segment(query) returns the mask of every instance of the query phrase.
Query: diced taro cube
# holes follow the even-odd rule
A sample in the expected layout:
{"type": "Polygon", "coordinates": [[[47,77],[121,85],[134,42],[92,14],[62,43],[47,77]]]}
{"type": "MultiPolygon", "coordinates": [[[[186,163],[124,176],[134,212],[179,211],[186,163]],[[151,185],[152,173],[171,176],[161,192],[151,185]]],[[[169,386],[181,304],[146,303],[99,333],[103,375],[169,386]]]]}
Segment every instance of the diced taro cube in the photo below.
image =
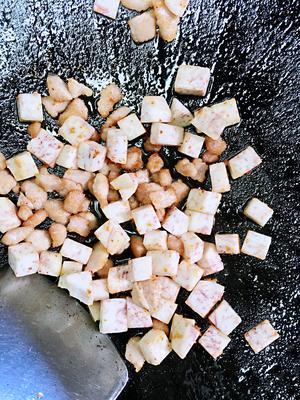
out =
{"type": "Polygon", "coordinates": [[[182,144],[184,135],[184,128],[173,125],[162,123],[153,123],[151,127],[150,142],[155,145],[178,146],[182,144]]]}
{"type": "Polygon", "coordinates": [[[58,140],[52,135],[46,131],[41,129],[37,137],[32,139],[27,146],[27,150],[34,155],[40,160],[51,167],[54,167],[55,164],[60,152],[64,146],[63,143],[58,140]]]}
{"type": "Polygon", "coordinates": [[[166,231],[158,230],[152,230],[154,231],[147,232],[145,233],[143,243],[146,249],[149,250],[166,250],[168,249],[167,244],[167,233],[166,231]]]}
{"type": "Polygon", "coordinates": [[[127,137],[122,130],[114,128],[109,128],[108,130],[106,143],[107,147],[107,156],[111,161],[115,163],[126,164],[127,160],[127,153],[128,141],[127,137]]]}
{"type": "Polygon", "coordinates": [[[179,68],[177,72],[175,83],[175,92],[182,94],[192,95],[199,96],[205,96],[208,86],[210,78],[210,72],[209,68],[197,66],[190,65],[186,65],[182,64],[179,68]]]}
{"type": "Polygon", "coordinates": [[[117,223],[111,220],[109,220],[99,227],[94,233],[95,235],[106,249],[108,253],[112,255],[117,254],[121,254],[125,249],[129,247],[129,237],[122,227],[117,223]]]}
{"type": "Polygon", "coordinates": [[[94,8],[93,8],[96,13],[99,13],[112,19],[116,19],[120,2],[120,0],[95,0],[94,4],[94,8]]]}
{"type": "Polygon", "coordinates": [[[142,135],[145,133],[145,129],[140,121],[136,115],[137,114],[131,114],[126,117],[122,119],[117,123],[120,129],[126,134],[129,141],[133,140],[142,135]]]}
{"type": "Polygon", "coordinates": [[[132,281],[142,281],[150,279],[152,276],[152,258],[149,256],[146,256],[137,258],[131,260],[131,277],[132,281]]]}
{"type": "Polygon", "coordinates": [[[33,121],[42,122],[43,120],[43,115],[41,95],[38,93],[34,93],[30,94],[26,93],[27,94],[19,94],[17,98],[17,104],[19,120],[22,122],[29,122],[33,121]]]}
{"type": "Polygon", "coordinates": [[[252,198],[248,203],[245,208],[244,211],[244,215],[262,227],[266,225],[266,224],[272,216],[273,215],[273,211],[269,206],[258,199],[256,198],[252,198]]]}
{"type": "Polygon", "coordinates": [[[209,316],[209,321],[219,329],[223,334],[228,335],[241,323],[241,319],[239,316],[228,303],[226,300],[223,300],[213,312],[209,316]]]}
{"type": "Polygon", "coordinates": [[[169,209],[169,210],[164,220],[162,225],[164,229],[170,233],[175,236],[180,236],[187,232],[188,231],[189,217],[184,213],[174,206],[169,209]]]}
{"type": "Polygon", "coordinates": [[[212,215],[216,213],[222,197],[222,195],[218,193],[207,191],[200,189],[192,189],[189,194],[187,201],[187,206],[186,206],[188,210],[200,212],[212,215]]]}
{"type": "Polygon", "coordinates": [[[172,119],[171,123],[174,125],[184,127],[189,126],[193,118],[192,114],[178,99],[174,98],[171,105],[172,119]]]}
{"type": "Polygon", "coordinates": [[[255,353],[258,353],[279,338],[279,334],[272,326],[269,320],[264,320],[245,334],[245,338],[255,353]]]}
{"type": "Polygon", "coordinates": [[[224,292],[224,286],[220,285],[213,281],[204,281],[200,280],[196,286],[190,294],[187,300],[186,299],[186,304],[202,317],[205,318],[206,316],[216,303],[221,300],[224,292]]]}
{"type": "Polygon", "coordinates": [[[184,248],[184,253],[183,257],[189,262],[194,263],[198,261],[202,258],[203,253],[204,245],[203,241],[194,233],[190,232],[187,232],[181,236],[181,240],[183,244],[184,248]]]}
{"type": "Polygon", "coordinates": [[[223,254],[239,254],[240,252],[240,246],[239,235],[237,234],[216,234],[215,237],[216,248],[218,253],[223,254]]]}
{"type": "Polygon", "coordinates": [[[198,158],[202,149],[204,142],[204,137],[188,132],[186,132],[184,136],[183,142],[181,146],[180,146],[178,150],[182,153],[193,158],[198,158]]]}
{"type": "Polygon", "coordinates": [[[178,355],[182,359],[184,359],[196,341],[200,334],[200,330],[195,325],[195,320],[185,318],[181,315],[175,314],[173,318],[172,323],[170,335],[171,344],[172,348],[178,355]]]}
{"type": "Polygon", "coordinates": [[[201,346],[215,359],[216,359],[222,354],[224,350],[230,342],[230,338],[221,332],[216,328],[214,326],[210,326],[198,341],[201,346]]]}
{"type": "Polygon", "coordinates": [[[249,230],[243,243],[241,250],[242,253],[264,260],[267,256],[268,252],[271,242],[271,237],[262,234],[249,230]]]}
{"type": "Polygon", "coordinates": [[[176,251],[172,250],[165,250],[163,251],[148,251],[146,256],[151,256],[152,260],[152,271],[154,275],[165,276],[175,276],[177,273],[180,255],[176,251]]]}
{"type": "Polygon", "coordinates": [[[39,255],[35,248],[31,244],[27,243],[18,243],[20,244],[13,245],[8,247],[8,262],[10,266],[14,272],[16,277],[20,277],[33,274],[37,272],[39,265],[39,255]]]}
{"type": "Polygon", "coordinates": [[[126,291],[131,290],[133,286],[131,279],[131,265],[121,265],[123,266],[119,266],[111,267],[108,272],[107,284],[109,293],[114,294],[126,291]]]}
{"type": "Polygon", "coordinates": [[[236,100],[233,97],[232,99],[226,100],[220,103],[215,104],[210,107],[214,110],[214,111],[220,115],[226,126],[226,127],[229,126],[234,125],[239,123],[241,119],[240,120],[239,112],[237,106],[236,100]]]}
{"type": "Polygon", "coordinates": [[[66,120],[60,128],[59,133],[64,139],[72,145],[76,146],[85,141],[89,140],[94,133],[95,129],[85,121],[85,120],[78,116],[73,115],[66,119],[66,120]]]}
{"type": "Polygon", "coordinates": [[[79,144],[78,148],[77,163],[78,167],[89,172],[95,172],[101,170],[104,164],[105,160],[106,152],[106,148],[100,144],[96,142],[92,141],[86,141],[79,144]]]}
{"type": "Polygon", "coordinates": [[[184,260],[182,261],[181,261],[178,267],[177,275],[173,277],[173,280],[181,286],[188,291],[192,291],[196,285],[200,280],[203,274],[203,270],[198,266],[196,264],[190,263],[184,260]]]}
{"type": "Polygon", "coordinates": [[[107,279],[96,279],[92,281],[91,286],[91,294],[94,302],[107,299],[109,298],[109,294],[107,284],[107,279]]]}
{"type": "Polygon", "coordinates": [[[262,160],[251,146],[248,146],[247,148],[229,160],[228,164],[231,176],[234,180],[250,172],[256,167],[262,163],[262,160]]]}
{"type": "Polygon", "coordinates": [[[147,362],[153,365],[159,365],[167,356],[171,351],[171,346],[168,339],[166,335],[163,331],[156,329],[152,329],[145,334],[142,338],[139,343],[140,349],[144,357],[147,362]]]}
{"type": "Polygon", "coordinates": [[[61,255],[65,257],[83,264],[87,264],[88,261],[93,250],[89,247],[73,240],[68,238],[66,238],[60,251],[61,255]]]}
{"type": "Polygon", "coordinates": [[[189,217],[189,221],[188,230],[191,232],[199,233],[207,235],[210,235],[214,224],[214,215],[207,214],[195,211],[187,210],[186,209],[185,214],[189,217]]]}
{"type": "Polygon", "coordinates": [[[93,300],[91,287],[92,281],[92,276],[91,272],[87,271],[72,273],[64,275],[59,277],[58,287],[63,288],[68,290],[70,295],[75,298],[87,305],[93,305],[93,300]]]}
{"type": "Polygon", "coordinates": [[[62,258],[61,254],[49,251],[42,251],[40,254],[40,260],[39,264],[38,273],[41,274],[53,276],[57,277],[61,274],[62,262],[62,258]]]}
{"type": "Polygon", "coordinates": [[[138,233],[142,235],[146,233],[147,232],[160,228],[160,223],[156,213],[152,205],[145,205],[132,210],[132,216],[137,229],[138,233]]]}
{"type": "Polygon", "coordinates": [[[19,227],[21,224],[21,222],[17,215],[17,209],[13,202],[7,198],[3,197],[0,197],[0,231],[1,233],[5,233],[10,230],[19,227]]]}
{"type": "Polygon", "coordinates": [[[145,360],[141,352],[139,345],[141,338],[137,336],[130,338],[126,346],[125,358],[134,366],[135,370],[135,372],[139,372],[142,368],[144,364],[145,360]]]}
{"type": "Polygon", "coordinates": [[[102,208],[102,211],[106,217],[107,218],[112,220],[119,224],[129,221],[132,219],[131,211],[130,206],[128,201],[125,201],[121,200],[119,201],[111,202],[106,206],[102,208]]]}
{"type": "Polygon", "coordinates": [[[155,307],[151,307],[151,316],[160,321],[166,324],[168,324],[171,320],[176,310],[177,306],[178,305],[168,300],[162,298],[157,304],[155,307]]]}
{"type": "Polygon", "coordinates": [[[145,328],[152,327],[152,320],[149,312],[145,309],[134,303],[130,297],[127,297],[127,313],[128,327],[129,329],[134,328],[145,328]]]}
{"type": "Polygon", "coordinates": [[[224,266],[220,256],[217,251],[216,246],[212,243],[204,242],[204,248],[203,255],[200,261],[197,263],[199,266],[203,271],[203,275],[206,276],[220,271],[224,269],[224,266]]]}
{"type": "Polygon", "coordinates": [[[219,163],[213,164],[209,166],[210,177],[212,186],[212,191],[215,192],[220,193],[224,193],[230,191],[230,185],[226,168],[224,161],[219,163]]]}
{"type": "Polygon", "coordinates": [[[100,332],[104,334],[111,333],[119,333],[128,331],[127,320],[127,304],[126,299],[115,298],[113,299],[107,299],[101,301],[100,310],[100,317],[99,328],[100,332]]]}
{"type": "Polygon", "coordinates": [[[14,156],[6,161],[7,165],[7,167],[11,172],[14,177],[17,181],[20,181],[33,177],[39,173],[39,172],[35,163],[30,153],[26,151],[23,152],[14,156]]]}
{"type": "Polygon", "coordinates": [[[142,123],[171,122],[172,117],[170,108],[167,103],[164,97],[160,96],[145,96],[142,102],[141,115],[141,121],[142,123]]]}

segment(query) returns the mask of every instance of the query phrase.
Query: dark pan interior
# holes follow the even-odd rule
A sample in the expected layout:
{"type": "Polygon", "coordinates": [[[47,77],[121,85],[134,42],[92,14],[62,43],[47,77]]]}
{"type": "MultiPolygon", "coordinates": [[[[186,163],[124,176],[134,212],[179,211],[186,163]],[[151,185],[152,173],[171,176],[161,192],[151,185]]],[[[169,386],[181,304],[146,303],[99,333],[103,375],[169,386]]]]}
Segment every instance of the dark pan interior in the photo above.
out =
{"type": "MultiPolygon", "coordinates": [[[[197,344],[182,362],[174,352],[158,367],[146,366],[137,376],[129,365],[131,380],[121,399],[229,399],[267,399],[292,400],[297,398],[299,367],[299,305],[297,299],[299,280],[299,166],[300,140],[299,77],[300,61],[299,16],[300,6],[297,0],[286,2],[279,0],[191,0],[191,6],[182,21],[179,37],[170,45],[157,40],[137,47],[131,40],[127,20],[131,12],[121,9],[117,20],[113,22],[92,12],[92,1],[68,0],[64,1],[50,0],[0,0],[0,102],[1,108],[0,149],[7,157],[25,149],[28,138],[25,125],[18,123],[14,98],[20,92],[38,91],[45,95],[45,78],[49,72],[57,73],[64,77],[75,77],[93,86],[96,92],[112,80],[120,84],[125,94],[122,104],[133,105],[138,112],[142,96],[149,94],[165,94],[169,101],[173,95],[172,88],[177,66],[183,62],[211,67],[213,76],[213,86],[205,98],[180,98],[191,108],[233,97],[237,98],[242,118],[240,126],[227,129],[224,135],[230,146],[223,158],[228,158],[250,143],[263,158],[263,164],[252,173],[232,182],[232,190],[224,196],[213,232],[238,232],[242,240],[249,228],[272,236],[273,240],[269,256],[265,262],[244,255],[223,257],[225,268],[218,276],[219,283],[226,285],[225,298],[237,311],[244,320],[231,336],[232,341],[222,357],[216,362],[197,344]],[[270,319],[281,335],[280,339],[260,354],[254,355],[243,339],[243,333],[265,318],[270,319]],[[276,210],[272,219],[263,230],[244,218],[241,211],[245,203],[253,196],[259,197],[276,210]]],[[[129,334],[113,335],[112,339],[123,354],[129,334]]],[[[187,307],[180,305],[178,310],[187,316],[195,317],[200,326],[205,327],[205,323],[187,307]]],[[[177,156],[176,152],[163,152],[167,162],[172,167],[177,156]]],[[[0,246],[1,265],[6,265],[6,250],[0,246]]],[[[92,122],[96,127],[101,125],[101,119],[93,112],[92,122]]],[[[57,132],[55,124],[47,116],[46,125],[57,132]]],[[[89,99],[90,109],[94,109],[95,99],[89,99]]]]}

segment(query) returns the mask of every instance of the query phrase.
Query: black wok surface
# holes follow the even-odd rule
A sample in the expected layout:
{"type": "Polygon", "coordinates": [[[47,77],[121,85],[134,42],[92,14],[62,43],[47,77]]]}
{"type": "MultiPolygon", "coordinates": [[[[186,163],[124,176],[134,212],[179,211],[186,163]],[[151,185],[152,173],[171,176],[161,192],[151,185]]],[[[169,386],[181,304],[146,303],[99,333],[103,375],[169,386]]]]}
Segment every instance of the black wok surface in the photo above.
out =
{"type": "MultiPolygon", "coordinates": [[[[156,40],[137,47],[131,40],[126,21],[131,12],[121,9],[115,23],[92,12],[92,1],[68,0],[64,1],[52,0],[0,0],[0,104],[1,110],[0,149],[7,157],[26,148],[27,139],[26,126],[17,122],[15,98],[19,92],[38,91],[45,94],[45,78],[49,72],[57,73],[64,77],[76,77],[92,85],[96,92],[112,80],[120,84],[126,94],[123,103],[139,108],[140,101],[145,94],[165,94],[170,101],[177,66],[183,62],[211,67],[214,84],[205,98],[181,98],[191,109],[234,96],[238,100],[242,121],[240,125],[226,130],[225,135],[229,147],[223,158],[228,158],[250,143],[263,158],[263,164],[252,173],[232,182],[232,190],[224,196],[213,232],[238,232],[242,240],[249,228],[273,237],[268,260],[262,261],[244,255],[223,257],[225,268],[218,276],[218,281],[226,287],[225,298],[239,313],[244,322],[231,334],[232,341],[222,357],[215,362],[198,344],[182,362],[174,352],[158,367],[146,366],[137,376],[129,364],[131,379],[121,399],[160,399],[164,400],[225,399],[262,399],[293,400],[299,398],[299,304],[297,300],[299,281],[299,157],[300,148],[299,71],[300,66],[299,1],[263,0],[191,0],[191,5],[182,22],[179,37],[171,44],[156,40]],[[256,356],[246,344],[242,334],[266,317],[282,335],[274,344],[256,356]],[[256,196],[275,209],[274,216],[264,229],[243,218],[241,209],[252,196],[256,196]]],[[[113,336],[114,342],[124,355],[128,334],[113,336]]],[[[195,317],[201,327],[205,327],[205,321],[181,304],[178,309],[186,316],[195,317]]],[[[178,154],[164,153],[171,166],[178,154]]],[[[6,250],[0,246],[1,265],[6,263],[6,250]]],[[[95,112],[91,121],[97,126],[101,126],[101,120],[95,112]]],[[[46,125],[57,132],[56,124],[47,117],[46,125]]],[[[94,99],[89,99],[90,108],[94,108],[94,99]]]]}

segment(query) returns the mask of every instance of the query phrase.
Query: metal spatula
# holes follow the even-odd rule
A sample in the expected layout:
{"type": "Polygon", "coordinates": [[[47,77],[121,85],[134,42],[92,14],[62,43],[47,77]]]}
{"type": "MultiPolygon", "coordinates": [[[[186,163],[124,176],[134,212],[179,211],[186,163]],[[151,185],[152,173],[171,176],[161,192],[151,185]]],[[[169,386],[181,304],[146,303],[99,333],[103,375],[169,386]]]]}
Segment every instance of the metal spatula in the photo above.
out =
{"type": "Polygon", "coordinates": [[[43,276],[36,275],[16,279],[10,269],[6,269],[0,273],[0,400],[29,400],[41,398],[45,400],[98,400],[115,399],[126,383],[128,378],[126,367],[108,336],[100,334],[87,312],[77,301],[69,297],[63,290],[59,290],[53,283],[43,276]]]}

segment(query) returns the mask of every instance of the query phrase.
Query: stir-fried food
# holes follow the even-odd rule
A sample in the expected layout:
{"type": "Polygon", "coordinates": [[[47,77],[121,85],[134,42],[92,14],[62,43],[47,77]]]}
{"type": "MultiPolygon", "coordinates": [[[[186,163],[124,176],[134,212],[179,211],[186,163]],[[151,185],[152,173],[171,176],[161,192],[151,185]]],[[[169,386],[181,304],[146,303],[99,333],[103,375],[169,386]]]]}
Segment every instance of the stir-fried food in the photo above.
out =
{"type": "MultiPolygon", "coordinates": [[[[238,233],[216,233],[214,244],[204,238],[211,234],[222,201],[236,180],[260,165],[262,160],[253,147],[249,146],[228,160],[223,157],[228,145],[222,137],[224,129],[241,121],[235,99],[197,109],[193,114],[180,100],[173,98],[171,107],[163,96],[144,96],[141,106],[141,115],[132,112],[133,104],[114,109],[123,96],[120,88],[114,82],[102,89],[97,105],[98,111],[103,120],[100,134],[88,120],[88,110],[82,97],[94,95],[91,89],[72,78],[65,82],[55,74],[47,77],[49,95],[42,98],[38,93],[19,95],[17,99],[20,122],[27,122],[30,139],[26,150],[7,159],[0,152],[0,222],[1,242],[8,247],[9,263],[17,277],[38,273],[59,278],[58,286],[68,290],[70,295],[88,306],[94,321],[98,321],[101,333],[116,333],[135,328],[151,329],[142,337],[133,337],[128,342],[125,356],[139,372],[145,362],[158,366],[173,349],[183,359],[197,341],[214,358],[219,357],[230,342],[229,334],[241,323],[241,318],[223,297],[226,287],[207,277],[225,269],[220,254],[235,255],[242,253],[265,260],[272,238],[250,229],[241,245],[238,233]],[[193,320],[176,313],[180,289],[189,292],[185,304],[202,318],[208,318],[211,325],[203,334],[193,320]],[[44,125],[42,108],[57,121],[58,137],[54,136],[44,125]],[[164,149],[170,146],[176,153],[175,168],[170,168],[164,157],[164,149]],[[121,265],[114,265],[114,255],[121,255],[126,251],[128,261],[121,265]],[[98,204],[101,216],[95,214],[92,202],[98,204]],[[5,196],[12,192],[17,200],[13,202],[5,196]],[[55,166],[59,166],[60,173],[56,174],[55,166]],[[132,224],[130,232],[125,224],[132,224]]],[[[154,9],[132,19],[130,24],[134,38],[138,41],[152,35],[144,26],[150,20],[152,32],[155,28],[155,17],[161,33],[168,41],[176,32],[178,21],[189,1],[123,1],[122,5],[142,12],[153,5],[154,9]]],[[[181,65],[178,70],[174,88],[177,93],[204,97],[209,84],[210,70],[201,66],[181,65]]],[[[268,321],[264,321],[244,335],[251,346],[257,353],[279,337],[268,321]]],[[[271,219],[273,210],[261,200],[253,197],[244,208],[244,215],[262,227],[271,219]]],[[[108,2],[100,0],[95,4],[95,10],[114,18],[119,1],[108,2]]]]}

